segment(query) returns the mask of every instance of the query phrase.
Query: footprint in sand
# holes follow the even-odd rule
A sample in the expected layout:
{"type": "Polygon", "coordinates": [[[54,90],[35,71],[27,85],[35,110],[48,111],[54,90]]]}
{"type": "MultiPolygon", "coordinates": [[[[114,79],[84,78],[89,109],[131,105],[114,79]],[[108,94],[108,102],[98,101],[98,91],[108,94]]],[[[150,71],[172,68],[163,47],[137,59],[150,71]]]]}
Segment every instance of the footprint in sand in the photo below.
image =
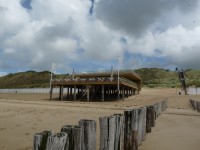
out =
{"type": "Polygon", "coordinates": [[[26,136],[30,135],[30,133],[26,133],[23,135],[27,135],[26,136]]]}

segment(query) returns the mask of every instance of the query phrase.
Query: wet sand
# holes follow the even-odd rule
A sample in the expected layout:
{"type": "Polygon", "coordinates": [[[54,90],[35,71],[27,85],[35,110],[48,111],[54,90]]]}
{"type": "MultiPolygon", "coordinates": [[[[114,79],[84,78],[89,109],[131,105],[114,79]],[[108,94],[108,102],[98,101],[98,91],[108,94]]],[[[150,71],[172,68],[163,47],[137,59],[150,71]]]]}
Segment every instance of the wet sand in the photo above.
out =
{"type": "MultiPolygon", "coordinates": [[[[44,130],[52,130],[59,133],[61,126],[68,124],[77,124],[80,119],[93,119],[97,121],[100,116],[105,116],[117,113],[123,113],[124,110],[155,103],[165,98],[168,98],[168,108],[156,121],[156,127],[154,127],[151,133],[147,135],[146,139],[140,147],[139,150],[174,150],[172,149],[181,150],[191,149],[195,150],[199,149],[200,143],[200,113],[195,111],[190,107],[189,100],[190,99],[200,100],[200,96],[182,96],[184,95],[178,96],[176,93],[176,89],[143,89],[140,95],[130,97],[124,101],[110,102],[83,102],[49,101],[49,94],[7,94],[0,93],[0,150],[27,150],[32,149],[33,139],[34,133],[43,131],[44,130]]],[[[58,95],[54,94],[54,98],[58,97],[58,95]]],[[[97,137],[97,144],[99,143],[99,139],[97,137]]],[[[99,134],[98,129],[96,134],[99,134]]]]}

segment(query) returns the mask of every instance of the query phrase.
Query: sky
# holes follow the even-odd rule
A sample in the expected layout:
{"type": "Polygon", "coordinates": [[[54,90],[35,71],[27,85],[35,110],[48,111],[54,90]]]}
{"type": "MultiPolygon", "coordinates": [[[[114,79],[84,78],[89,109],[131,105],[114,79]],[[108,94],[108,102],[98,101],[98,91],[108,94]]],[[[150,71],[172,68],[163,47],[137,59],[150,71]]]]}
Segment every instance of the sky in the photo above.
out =
{"type": "Polygon", "coordinates": [[[123,56],[123,63],[119,68],[128,69],[149,68],[154,67],[175,70],[176,67],[183,69],[200,69],[200,0],[105,0],[8,0],[0,0],[0,76],[8,73],[32,70],[39,71],[50,70],[52,62],[56,64],[55,72],[60,73],[71,73],[74,67],[75,72],[103,70],[110,69],[112,65],[116,70],[118,67],[118,58],[123,56]]]}

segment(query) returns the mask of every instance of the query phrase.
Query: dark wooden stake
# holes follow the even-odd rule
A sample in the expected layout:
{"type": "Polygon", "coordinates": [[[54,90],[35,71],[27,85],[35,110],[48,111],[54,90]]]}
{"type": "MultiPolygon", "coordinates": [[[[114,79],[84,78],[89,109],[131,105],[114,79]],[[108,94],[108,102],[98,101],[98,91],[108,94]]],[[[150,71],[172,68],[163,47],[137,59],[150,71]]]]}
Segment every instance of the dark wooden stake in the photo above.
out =
{"type": "Polygon", "coordinates": [[[81,128],[80,126],[66,125],[61,128],[61,132],[64,132],[68,134],[69,140],[69,150],[81,150],[81,128]]]}
{"type": "Polygon", "coordinates": [[[37,133],[34,135],[34,139],[33,150],[46,150],[46,145],[48,136],[51,136],[52,135],[52,131],[42,131],[44,132],[37,133]]]}
{"type": "Polygon", "coordinates": [[[81,149],[84,150],[96,150],[96,121],[92,120],[81,120],[79,121],[79,125],[80,125],[82,130],[81,135],[81,149]]]}

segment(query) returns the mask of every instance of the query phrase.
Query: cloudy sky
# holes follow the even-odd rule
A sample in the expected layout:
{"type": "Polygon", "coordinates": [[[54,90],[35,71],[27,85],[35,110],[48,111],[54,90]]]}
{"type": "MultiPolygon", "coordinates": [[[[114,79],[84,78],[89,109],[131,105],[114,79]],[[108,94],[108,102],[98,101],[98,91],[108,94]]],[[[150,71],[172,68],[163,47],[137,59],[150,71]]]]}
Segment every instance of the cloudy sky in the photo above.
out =
{"type": "Polygon", "coordinates": [[[182,69],[193,68],[200,69],[200,0],[105,0],[8,0],[0,0],[0,74],[31,70],[41,71],[50,69],[52,62],[56,62],[56,72],[65,73],[71,73],[73,66],[76,71],[82,71],[108,69],[112,66],[117,70],[118,56],[124,57],[123,68],[135,69],[145,67],[154,67],[170,69],[174,70],[175,66],[182,69]]]}

